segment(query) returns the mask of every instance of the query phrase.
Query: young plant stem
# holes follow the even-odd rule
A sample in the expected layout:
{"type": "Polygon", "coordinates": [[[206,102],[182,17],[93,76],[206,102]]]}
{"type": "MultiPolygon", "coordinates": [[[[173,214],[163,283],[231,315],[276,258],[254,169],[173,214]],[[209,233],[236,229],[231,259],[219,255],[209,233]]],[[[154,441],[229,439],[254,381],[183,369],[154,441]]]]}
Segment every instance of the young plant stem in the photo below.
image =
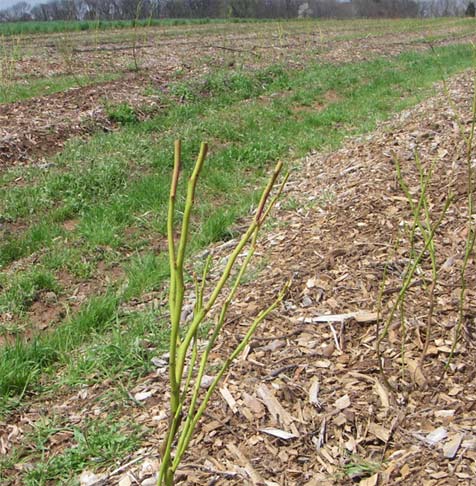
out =
{"type": "Polygon", "coordinates": [[[440,378],[440,383],[450,366],[455,354],[457,345],[459,341],[464,322],[465,314],[464,306],[465,304],[467,283],[466,282],[466,273],[469,261],[474,252],[476,237],[476,233],[475,222],[473,221],[474,213],[473,195],[474,193],[474,176],[472,164],[472,154],[476,125],[476,73],[475,71],[473,83],[472,118],[469,137],[465,137],[463,125],[460,123],[459,127],[466,144],[466,159],[468,203],[467,216],[467,235],[465,245],[465,250],[460,277],[461,281],[461,289],[459,298],[458,315],[458,319],[450,353],[443,372],[440,378]]]}
{"type": "Polygon", "coordinates": [[[261,312],[251,325],[243,339],[231,354],[227,358],[208,389],[199,407],[190,422],[190,425],[181,436],[178,443],[176,456],[171,469],[175,472],[190,441],[194,430],[197,424],[207,407],[210,399],[219,382],[231,364],[247,346],[253,335],[257,327],[282,301],[289,287],[289,282],[281,291],[277,298],[268,308],[261,312]]]}
{"type": "Polygon", "coordinates": [[[205,396],[201,398],[201,383],[207,367],[209,356],[224,326],[227,311],[236,293],[245,272],[255,251],[258,233],[280,195],[287,180],[287,175],[272,199],[271,192],[282,169],[282,163],[278,163],[268,183],[263,192],[254,217],[249,227],[230,255],[222,274],[206,302],[204,302],[206,280],[211,266],[211,257],[206,260],[200,282],[194,273],[195,295],[195,304],[192,320],[187,329],[182,334],[181,321],[185,293],[184,276],[184,269],[191,214],[194,204],[196,187],[207,153],[207,145],[203,143],[187,185],[187,193],[178,244],[176,243],[174,233],[174,218],[181,162],[181,142],[175,141],[174,166],[170,191],[167,226],[170,274],[169,302],[171,325],[169,353],[170,409],[170,420],[168,430],[162,446],[162,462],[159,472],[158,485],[170,486],[174,484],[174,475],[191,440],[195,427],[203,414],[218,383],[233,361],[242,351],[249,341],[256,328],[282,300],[287,287],[281,291],[275,301],[256,317],[242,341],[226,359],[206,392],[205,396]],[[230,279],[234,268],[242,252],[249,245],[245,258],[239,266],[237,274],[225,300],[221,305],[217,320],[206,347],[200,358],[197,337],[198,330],[230,279]],[[184,413],[184,408],[188,398],[190,402],[184,413]],[[184,370],[188,357],[188,371],[184,370]],[[185,412],[185,421],[181,420],[185,412]],[[175,454],[171,456],[175,446],[175,454]]]}
{"type": "Polygon", "coordinates": [[[138,31],[138,24],[142,7],[143,1],[144,0],[139,0],[136,7],[136,13],[134,21],[133,38],[133,42],[132,51],[134,63],[134,69],[136,72],[139,71],[139,65],[137,53],[138,31]]]}
{"type": "MultiPolygon", "coordinates": [[[[433,174],[434,163],[432,163],[426,174],[417,152],[415,154],[415,163],[419,172],[420,197],[416,206],[414,202],[408,186],[403,177],[398,159],[394,158],[397,169],[397,177],[400,185],[409,203],[413,216],[413,222],[410,234],[411,258],[415,257],[416,230],[419,230],[425,242],[428,243],[428,251],[431,262],[431,281],[429,291],[430,304],[426,322],[425,341],[422,347],[422,352],[420,358],[420,364],[423,363],[429,344],[431,337],[431,331],[435,304],[434,295],[438,276],[436,258],[436,247],[433,239],[430,239],[431,229],[431,217],[427,193],[427,189],[433,174]],[[421,215],[422,209],[424,216],[423,222],[421,215]]],[[[402,357],[404,350],[404,343],[402,343],[402,357]]]]}
{"type": "Polygon", "coordinates": [[[393,391],[394,387],[390,383],[387,378],[383,366],[381,352],[381,345],[388,333],[390,326],[393,321],[395,314],[405,297],[407,292],[411,285],[415,273],[421,261],[427,252],[430,245],[438,228],[441,224],[452,201],[452,197],[449,197],[446,201],[441,214],[437,221],[433,226],[426,240],[423,248],[410,265],[405,273],[403,280],[403,284],[399,292],[385,323],[384,327],[376,343],[376,353],[378,360],[379,370],[383,380],[388,389],[393,391]]]}

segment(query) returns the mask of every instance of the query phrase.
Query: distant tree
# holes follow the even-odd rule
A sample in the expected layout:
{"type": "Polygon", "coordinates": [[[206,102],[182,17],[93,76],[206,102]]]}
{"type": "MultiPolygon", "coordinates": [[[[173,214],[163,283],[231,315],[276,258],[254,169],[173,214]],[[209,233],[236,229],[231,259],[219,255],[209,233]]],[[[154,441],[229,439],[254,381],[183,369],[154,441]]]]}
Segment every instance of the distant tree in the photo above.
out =
{"type": "Polygon", "coordinates": [[[31,8],[30,4],[24,1],[19,1],[10,7],[1,11],[0,12],[0,20],[5,21],[31,20],[31,8]]]}
{"type": "Polygon", "coordinates": [[[472,0],[468,5],[465,12],[465,15],[469,17],[475,17],[476,13],[476,9],[475,4],[472,0]]]}
{"type": "Polygon", "coordinates": [[[413,0],[354,0],[353,4],[355,9],[356,15],[360,17],[373,18],[386,17],[390,18],[405,17],[417,17],[419,10],[417,2],[413,0]]]}
{"type": "Polygon", "coordinates": [[[255,17],[258,7],[258,0],[230,0],[230,13],[232,17],[245,18],[251,18],[255,17]]]}

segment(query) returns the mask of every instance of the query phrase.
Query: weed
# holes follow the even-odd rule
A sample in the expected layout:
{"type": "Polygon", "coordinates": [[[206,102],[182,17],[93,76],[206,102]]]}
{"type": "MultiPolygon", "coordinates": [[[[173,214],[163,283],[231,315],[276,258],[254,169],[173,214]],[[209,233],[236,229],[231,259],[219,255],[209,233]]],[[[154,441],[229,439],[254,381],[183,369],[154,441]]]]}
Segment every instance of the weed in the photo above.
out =
{"type": "Polygon", "coordinates": [[[128,124],[137,123],[138,119],[137,115],[134,110],[129,104],[125,103],[121,103],[114,106],[107,106],[106,111],[108,118],[113,122],[118,123],[124,125],[128,124]]]}
{"type": "Polygon", "coordinates": [[[346,464],[344,465],[343,470],[344,475],[352,479],[358,479],[370,476],[374,474],[380,470],[382,466],[381,463],[365,460],[357,456],[352,456],[346,464]]]}
{"type": "Polygon", "coordinates": [[[41,461],[33,462],[33,466],[24,477],[25,485],[32,485],[45,484],[53,480],[62,484],[70,484],[74,477],[88,465],[94,463],[98,466],[104,466],[132,451],[138,445],[141,434],[140,428],[122,421],[116,421],[114,415],[100,420],[89,420],[80,427],[73,427],[64,429],[51,428],[48,421],[36,425],[32,438],[37,456],[41,460],[41,452],[50,438],[58,431],[66,431],[71,433],[74,438],[73,445],[63,450],[61,454],[52,456],[45,462],[41,461]]]}
{"type": "Polygon", "coordinates": [[[4,275],[0,276],[0,289],[2,289],[0,296],[0,313],[9,312],[19,314],[27,310],[38,297],[40,292],[45,291],[60,292],[60,287],[55,278],[51,273],[40,269],[35,270],[11,277],[4,275]]]}

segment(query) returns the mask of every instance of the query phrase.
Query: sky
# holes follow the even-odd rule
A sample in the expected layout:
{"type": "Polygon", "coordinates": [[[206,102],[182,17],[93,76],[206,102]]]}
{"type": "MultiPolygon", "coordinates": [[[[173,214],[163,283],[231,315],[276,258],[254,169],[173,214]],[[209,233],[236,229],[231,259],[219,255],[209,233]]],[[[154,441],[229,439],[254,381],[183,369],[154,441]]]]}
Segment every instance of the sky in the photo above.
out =
{"type": "MultiPolygon", "coordinates": [[[[21,0],[0,0],[0,10],[3,9],[7,8],[17,3],[21,0]]],[[[46,1],[44,0],[24,0],[26,1],[31,5],[32,5],[43,2],[46,3],[46,1]]]]}

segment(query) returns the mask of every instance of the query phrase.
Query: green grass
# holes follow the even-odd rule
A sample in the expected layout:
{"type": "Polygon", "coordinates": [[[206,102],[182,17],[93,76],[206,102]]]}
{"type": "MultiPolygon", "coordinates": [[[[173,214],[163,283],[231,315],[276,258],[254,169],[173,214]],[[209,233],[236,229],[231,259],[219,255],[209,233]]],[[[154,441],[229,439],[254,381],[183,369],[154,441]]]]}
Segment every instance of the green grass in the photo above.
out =
{"type": "MultiPolygon", "coordinates": [[[[23,451],[16,451],[16,456],[0,459],[0,478],[2,478],[2,470],[6,472],[14,466],[13,459],[18,464],[27,463],[31,464],[23,478],[22,484],[26,486],[36,486],[50,484],[67,485],[76,484],[77,476],[93,462],[98,467],[104,467],[113,463],[118,457],[124,457],[138,447],[145,430],[123,419],[117,419],[113,413],[108,416],[94,419],[88,419],[79,426],[67,424],[63,418],[55,417],[51,418],[43,417],[36,421],[32,429],[25,438],[25,444],[28,444],[23,451]],[[43,459],[55,438],[55,434],[66,434],[72,437],[70,446],[61,450],[61,454],[52,455],[47,460],[43,459]]],[[[10,484],[6,475],[2,484],[10,484]]]]}
{"type": "Polygon", "coordinates": [[[117,297],[111,292],[102,296],[93,298],[83,306],[77,314],[68,318],[66,322],[52,332],[34,336],[30,341],[26,342],[19,339],[13,344],[4,346],[0,355],[0,396],[9,396],[13,393],[23,393],[25,387],[32,383],[36,378],[52,364],[66,360],[71,352],[90,338],[91,334],[95,332],[104,333],[110,330],[117,316],[117,297]]]}
{"type": "Polygon", "coordinates": [[[63,21],[37,21],[15,22],[4,22],[0,23],[0,35],[8,36],[13,35],[36,34],[48,34],[62,32],[88,31],[114,29],[122,29],[131,28],[135,25],[140,27],[159,26],[176,26],[229,23],[251,23],[264,22],[267,20],[249,19],[214,19],[204,18],[202,19],[154,19],[128,20],[117,20],[109,21],[105,20],[63,21]]]}
{"type": "Polygon", "coordinates": [[[111,121],[124,125],[138,122],[138,117],[134,110],[129,104],[125,103],[121,103],[114,106],[108,106],[106,111],[108,116],[111,121]]]}
{"type": "Polygon", "coordinates": [[[362,478],[368,477],[378,472],[382,467],[382,463],[375,462],[363,459],[357,456],[352,456],[349,460],[343,467],[343,475],[353,480],[359,480],[362,478]]]}
{"type": "Polygon", "coordinates": [[[70,88],[79,87],[87,85],[91,85],[113,80],[118,78],[119,74],[109,74],[105,75],[92,77],[84,75],[65,75],[39,79],[27,78],[13,82],[6,79],[0,79],[0,103],[9,103],[46,95],[64,91],[70,88]]]}
{"type": "Polygon", "coordinates": [[[43,291],[60,292],[60,287],[52,273],[41,269],[34,269],[36,270],[26,272],[22,274],[17,274],[8,279],[5,275],[0,275],[0,287],[3,291],[0,295],[0,313],[8,312],[16,314],[20,314],[29,308],[32,303],[38,298],[39,293],[43,291]]]}

